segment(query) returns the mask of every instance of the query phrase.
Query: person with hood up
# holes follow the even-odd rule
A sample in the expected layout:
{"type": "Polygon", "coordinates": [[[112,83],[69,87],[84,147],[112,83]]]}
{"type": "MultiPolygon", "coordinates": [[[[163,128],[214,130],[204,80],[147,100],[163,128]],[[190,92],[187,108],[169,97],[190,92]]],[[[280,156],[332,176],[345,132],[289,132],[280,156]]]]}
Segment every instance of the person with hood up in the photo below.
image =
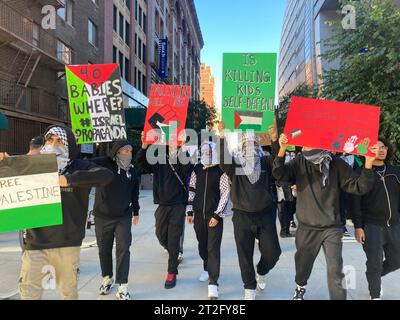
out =
{"type": "MultiPolygon", "coordinates": [[[[159,205],[155,212],[156,228],[156,235],[162,247],[167,249],[169,255],[167,275],[164,285],[165,289],[175,288],[179,262],[178,260],[180,245],[180,240],[183,233],[185,221],[185,211],[188,198],[188,190],[185,178],[190,176],[193,169],[192,163],[183,164],[180,159],[185,157],[181,148],[176,145],[165,146],[161,145],[158,146],[159,156],[163,158],[161,161],[151,165],[146,157],[148,146],[144,139],[144,133],[142,133],[142,147],[138,152],[136,157],[137,165],[144,171],[153,174],[153,191],[154,203],[159,205]]],[[[189,154],[186,152],[186,157],[189,158],[189,154]]]]}
{"type": "MultiPolygon", "coordinates": [[[[366,156],[365,167],[360,174],[356,174],[342,159],[333,156],[331,152],[307,147],[303,148],[302,155],[285,164],[285,154],[287,147],[288,139],[286,135],[282,134],[279,141],[280,149],[278,156],[274,159],[273,174],[279,184],[295,180],[297,189],[297,204],[296,213],[299,224],[296,234],[295,242],[297,251],[295,255],[296,279],[296,287],[293,300],[304,300],[307,283],[312,271],[313,266],[321,248],[323,248],[326,260],[327,268],[329,293],[332,300],[346,300],[346,290],[343,286],[344,275],[343,270],[342,247],[343,221],[340,215],[340,190],[357,195],[363,195],[369,192],[373,186],[373,177],[372,164],[376,157],[366,156]]],[[[369,149],[376,154],[377,147],[375,146],[369,149]]]]}
{"type": "MultiPolygon", "coordinates": [[[[242,154],[232,157],[227,150],[227,145],[225,141],[224,124],[220,122],[220,141],[219,158],[220,168],[229,176],[231,183],[231,189],[230,193],[233,206],[233,219],[234,233],[242,279],[245,291],[244,300],[255,300],[257,288],[262,291],[266,288],[266,276],[274,267],[279,259],[281,252],[276,226],[276,207],[272,194],[272,190],[274,186],[272,178],[272,170],[273,156],[265,156],[254,133],[244,133],[242,140],[242,154]],[[257,267],[256,274],[253,263],[255,242],[257,238],[261,257],[257,267]]],[[[278,138],[276,126],[271,126],[269,132],[272,142],[272,154],[276,154],[278,148],[277,144],[278,138]]]]}
{"type": "Polygon", "coordinates": [[[111,183],[105,186],[97,188],[93,213],[95,217],[95,229],[103,280],[99,290],[99,295],[108,295],[110,292],[114,283],[113,274],[113,266],[112,251],[115,237],[116,247],[116,278],[115,282],[120,285],[116,294],[117,300],[130,300],[131,298],[128,288],[128,281],[130,262],[130,248],[132,240],[131,228],[132,224],[137,225],[139,221],[139,177],[132,163],[133,151],[133,147],[128,140],[118,140],[113,144],[108,157],[96,158],[91,161],[96,164],[106,168],[114,173],[114,177],[111,183]]]}
{"type": "Polygon", "coordinates": [[[218,280],[220,272],[220,252],[223,230],[223,219],[226,215],[226,209],[229,198],[230,186],[229,177],[218,167],[218,157],[216,149],[216,144],[213,142],[204,142],[201,147],[201,151],[200,164],[196,165],[190,179],[188,204],[186,208],[187,216],[187,220],[189,224],[194,224],[194,228],[198,242],[199,255],[203,261],[203,271],[200,276],[199,281],[204,282],[209,280],[208,291],[208,297],[213,300],[219,298],[218,289],[218,280]]]}
{"type": "Polygon", "coordinates": [[[31,229],[27,230],[26,237],[26,249],[23,254],[19,285],[21,300],[36,300],[41,299],[43,291],[43,281],[47,275],[42,271],[49,267],[59,289],[61,298],[67,300],[74,300],[78,298],[78,284],[80,253],[80,248],[85,235],[85,231],[90,191],[91,187],[100,187],[112,182],[113,176],[111,171],[86,161],[78,160],[78,150],[73,132],[69,128],[62,126],[51,126],[44,133],[45,142],[40,154],[56,154],[61,190],[61,196],[63,223],[61,225],[31,229]]]}

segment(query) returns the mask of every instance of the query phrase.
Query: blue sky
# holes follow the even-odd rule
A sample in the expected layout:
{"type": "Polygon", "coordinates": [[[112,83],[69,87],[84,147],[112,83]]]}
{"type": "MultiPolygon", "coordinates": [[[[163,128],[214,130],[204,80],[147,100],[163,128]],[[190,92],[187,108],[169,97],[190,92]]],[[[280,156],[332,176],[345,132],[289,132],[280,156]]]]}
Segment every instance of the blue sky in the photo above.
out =
{"type": "Polygon", "coordinates": [[[201,61],[211,66],[213,74],[216,78],[216,90],[217,106],[220,107],[222,84],[221,86],[222,68],[222,54],[225,52],[274,52],[279,53],[280,39],[284,13],[286,5],[286,0],[195,0],[196,8],[205,44],[201,54],[201,61]]]}

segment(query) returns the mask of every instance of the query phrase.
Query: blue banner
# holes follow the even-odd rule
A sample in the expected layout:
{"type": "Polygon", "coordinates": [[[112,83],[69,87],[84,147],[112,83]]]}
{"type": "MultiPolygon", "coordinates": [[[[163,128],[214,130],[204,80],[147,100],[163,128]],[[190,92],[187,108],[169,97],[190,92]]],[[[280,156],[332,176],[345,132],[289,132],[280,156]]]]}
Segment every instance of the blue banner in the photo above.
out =
{"type": "Polygon", "coordinates": [[[160,62],[159,69],[159,76],[162,78],[168,78],[168,39],[167,37],[164,39],[159,39],[159,64],[160,62]]]}

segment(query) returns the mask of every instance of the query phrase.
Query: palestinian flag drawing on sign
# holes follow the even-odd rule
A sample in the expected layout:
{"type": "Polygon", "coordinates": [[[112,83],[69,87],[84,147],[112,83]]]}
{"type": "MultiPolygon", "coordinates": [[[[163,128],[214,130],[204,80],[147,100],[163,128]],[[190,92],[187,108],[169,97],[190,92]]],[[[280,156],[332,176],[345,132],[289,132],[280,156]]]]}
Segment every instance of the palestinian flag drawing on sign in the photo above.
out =
{"type": "Polygon", "coordinates": [[[125,125],[125,115],[123,107],[123,101],[119,65],[117,64],[103,64],[99,65],[82,65],[66,66],[66,73],[72,129],[77,138],[78,144],[102,142],[108,142],[120,139],[126,139],[127,135],[125,125]]]}
{"type": "Polygon", "coordinates": [[[262,126],[263,122],[263,113],[261,112],[243,111],[235,111],[234,114],[234,129],[249,130],[253,130],[257,132],[261,131],[262,126]]]}
{"type": "Polygon", "coordinates": [[[57,164],[55,155],[39,155],[37,156],[22,156],[6,158],[0,162],[0,232],[10,232],[19,230],[58,225],[63,223],[62,214],[61,197],[57,164]]]}

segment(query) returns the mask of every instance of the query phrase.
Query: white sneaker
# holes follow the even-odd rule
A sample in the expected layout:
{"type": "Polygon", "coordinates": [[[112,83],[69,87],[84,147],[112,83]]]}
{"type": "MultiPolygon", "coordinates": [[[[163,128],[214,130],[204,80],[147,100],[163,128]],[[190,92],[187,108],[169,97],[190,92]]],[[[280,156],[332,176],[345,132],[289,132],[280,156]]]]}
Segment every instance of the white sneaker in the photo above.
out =
{"type": "Polygon", "coordinates": [[[255,300],[256,296],[256,290],[249,289],[245,289],[245,293],[244,300],[255,300]]]}
{"type": "Polygon", "coordinates": [[[110,292],[113,286],[114,282],[113,278],[108,277],[110,276],[105,276],[107,277],[104,277],[101,285],[98,291],[99,294],[102,295],[108,295],[110,292]]]}
{"type": "Polygon", "coordinates": [[[258,272],[256,276],[257,286],[260,291],[264,291],[266,287],[266,276],[264,275],[265,276],[259,275],[258,272]]]}
{"type": "Polygon", "coordinates": [[[130,293],[129,295],[128,289],[128,285],[126,284],[121,284],[118,289],[118,291],[116,295],[116,298],[119,300],[131,300],[130,293]]]}
{"type": "Polygon", "coordinates": [[[183,259],[183,253],[179,252],[178,257],[178,264],[182,263],[183,259]]]}
{"type": "Polygon", "coordinates": [[[200,276],[199,279],[200,282],[205,282],[209,280],[209,275],[207,271],[202,271],[200,276]]]}
{"type": "Polygon", "coordinates": [[[218,290],[218,286],[214,285],[208,285],[208,298],[211,300],[217,300],[219,297],[218,290]]]}

